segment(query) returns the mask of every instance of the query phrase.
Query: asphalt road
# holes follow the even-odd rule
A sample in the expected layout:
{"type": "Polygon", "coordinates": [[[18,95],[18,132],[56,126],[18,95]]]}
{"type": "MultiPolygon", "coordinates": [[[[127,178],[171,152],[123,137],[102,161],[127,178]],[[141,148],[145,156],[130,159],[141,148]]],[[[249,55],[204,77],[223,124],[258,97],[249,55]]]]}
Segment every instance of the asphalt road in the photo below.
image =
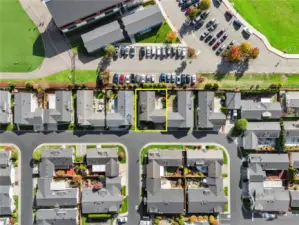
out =
{"type": "MultiPolygon", "coordinates": [[[[33,204],[33,190],[31,160],[33,150],[39,145],[43,143],[110,143],[112,142],[124,144],[128,150],[128,157],[129,169],[128,173],[129,195],[129,209],[128,224],[133,225],[139,224],[140,216],[135,207],[140,204],[140,187],[139,179],[140,177],[139,153],[143,146],[149,143],[169,142],[172,143],[181,142],[194,143],[213,142],[222,145],[228,150],[231,164],[230,167],[231,184],[230,182],[231,194],[230,198],[231,204],[231,225],[252,225],[258,221],[262,225],[268,223],[261,219],[254,219],[252,222],[251,214],[242,211],[242,204],[240,199],[241,193],[239,186],[240,168],[241,160],[238,156],[237,148],[234,142],[230,142],[227,137],[221,134],[202,132],[187,133],[183,132],[165,133],[141,133],[129,132],[105,133],[85,132],[81,131],[75,133],[71,132],[51,133],[28,133],[30,132],[17,133],[7,132],[0,134],[0,143],[12,143],[18,146],[21,151],[21,208],[20,225],[28,225],[32,224],[32,209],[33,208],[28,206],[33,204]]],[[[291,221],[287,224],[294,224],[296,217],[289,216],[273,221],[272,223],[279,225],[284,221],[291,221]]]]}

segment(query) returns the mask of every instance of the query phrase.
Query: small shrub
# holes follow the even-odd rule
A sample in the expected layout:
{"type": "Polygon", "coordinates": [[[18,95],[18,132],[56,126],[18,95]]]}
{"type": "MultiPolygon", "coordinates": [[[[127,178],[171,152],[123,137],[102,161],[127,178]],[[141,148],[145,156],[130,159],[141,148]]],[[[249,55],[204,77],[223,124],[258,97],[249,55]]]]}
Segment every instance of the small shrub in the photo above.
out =
{"type": "Polygon", "coordinates": [[[14,82],[9,82],[9,89],[12,91],[16,86],[14,82]]]}
{"type": "Polygon", "coordinates": [[[33,82],[29,81],[25,83],[26,90],[27,89],[32,90],[33,88],[33,82]]]}
{"type": "Polygon", "coordinates": [[[213,88],[213,84],[211,83],[207,83],[206,85],[205,83],[204,89],[207,90],[212,90],[213,88]]]}
{"type": "Polygon", "coordinates": [[[72,83],[71,85],[70,83],[68,86],[68,90],[69,88],[71,90],[73,87],[72,83]]]}
{"type": "Polygon", "coordinates": [[[56,176],[60,177],[65,175],[65,171],[63,170],[59,170],[56,172],[56,176]]]}

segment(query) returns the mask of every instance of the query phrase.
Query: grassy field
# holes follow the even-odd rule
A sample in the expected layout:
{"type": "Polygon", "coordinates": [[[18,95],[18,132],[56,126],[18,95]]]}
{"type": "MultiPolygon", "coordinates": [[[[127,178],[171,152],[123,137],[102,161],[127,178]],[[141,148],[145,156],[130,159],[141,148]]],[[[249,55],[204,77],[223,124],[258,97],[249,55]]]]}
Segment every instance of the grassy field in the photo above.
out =
{"type": "Polygon", "coordinates": [[[38,30],[34,24],[23,9],[18,0],[0,0],[0,49],[1,47],[0,56],[0,72],[27,72],[32,71],[38,68],[43,61],[44,57],[44,49],[42,40],[38,30]]]}
{"type": "Polygon", "coordinates": [[[289,53],[299,53],[299,40],[298,42],[299,34],[299,4],[298,0],[275,0],[277,1],[269,0],[228,0],[234,3],[234,6],[238,11],[244,18],[246,20],[259,31],[267,37],[272,46],[282,51],[285,51],[289,53]]]}
{"type": "MultiPolygon", "coordinates": [[[[236,77],[233,75],[229,74],[222,77],[212,74],[202,74],[203,77],[208,78],[208,82],[218,82],[221,88],[234,88],[238,87],[242,89],[245,89],[256,88],[257,86],[262,89],[263,88],[267,88],[272,84],[276,84],[281,83],[283,88],[284,87],[293,88],[298,87],[299,81],[299,75],[297,74],[292,74],[294,75],[288,74],[283,75],[279,74],[245,74],[241,77],[240,78],[236,77]]],[[[200,83],[199,87],[203,87],[205,85],[200,83]]]]}
{"type": "MultiPolygon", "coordinates": [[[[172,31],[170,27],[166,21],[164,21],[164,23],[162,25],[152,29],[151,31],[144,34],[143,35],[135,36],[137,44],[138,43],[165,43],[166,41],[166,37],[168,32],[172,31]]],[[[177,38],[175,42],[176,43],[180,43],[179,39],[177,38]]]]}

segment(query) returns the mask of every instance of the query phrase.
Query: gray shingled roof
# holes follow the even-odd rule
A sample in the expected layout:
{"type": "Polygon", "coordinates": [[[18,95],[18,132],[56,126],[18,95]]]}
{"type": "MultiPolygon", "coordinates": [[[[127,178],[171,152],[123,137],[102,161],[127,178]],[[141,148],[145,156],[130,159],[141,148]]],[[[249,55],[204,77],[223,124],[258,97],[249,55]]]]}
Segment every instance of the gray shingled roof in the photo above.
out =
{"type": "Polygon", "coordinates": [[[171,167],[172,166],[176,167],[183,165],[183,155],[181,150],[149,150],[148,153],[148,159],[149,163],[153,160],[157,162],[160,166],[167,166],[171,167]]]}
{"type": "Polygon", "coordinates": [[[11,118],[10,114],[11,100],[11,95],[9,91],[5,90],[0,90],[0,124],[5,124],[10,123],[11,118]]]}
{"type": "Polygon", "coordinates": [[[265,180],[266,176],[265,170],[264,172],[263,169],[260,164],[254,163],[253,164],[252,163],[248,169],[249,177],[249,181],[252,182],[261,182],[265,180]]]}
{"type": "Polygon", "coordinates": [[[89,149],[87,150],[86,159],[87,165],[91,166],[92,165],[102,165],[107,164],[110,159],[118,160],[118,149],[116,148],[110,148],[112,149],[104,148],[92,148],[94,149],[89,149]]]}
{"type": "Polygon", "coordinates": [[[209,165],[211,162],[216,161],[222,165],[223,165],[223,152],[219,150],[187,150],[186,153],[187,162],[187,166],[191,166],[200,165],[202,164],[209,165]]]}
{"type": "Polygon", "coordinates": [[[134,108],[133,106],[134,102],[134,95],[133,91],[118,91],[117,94],[118,96],[116,100],[116,105],[117,107],[113,110],[116,112],[107,112],[106,119],[106,126],[109,128],[124,126],[130,126],[133,124],[134,108]]]}
{"type": "Polygon", "coordinates": [[[241,107],[241,93],[233,92],[227,92],[226,95],[226,105],[227,109],[232,109],[230,110],[236,109],[240,109],[241,107]]]}
{"type": "Polygon", "coordinates": [[[184,212],[184,193],[183,189],[160,189],[159,191],[153,192],[148,191],[147,194],[147,211],[150,213],[174,214],[180,214],[184,212]]]}
{"type": "Polygon", "coordinates": [[[257,149],[258,145],[258,138],[278,138],[280,134],[280,130],[281,130],[279,122],[249,122],[248,125],[247,129],[244,133],[242,144],[244,149],[257,149]]]}
{"type": "Polygon", "coordinates": [[[78,90],[77,93],[77,121],[79,125],[85,126],[89,126],[100,127],[104,128],[105,124],[105,112],[103,111],[98,111],[94,109],[93,110],[93,106],[94,92],[91,90],[78,90]]]}
{"type": "Polygon", "coordinates": [[[6,185],[8,186],[2,186],[5,185],[1,183],[0,190],[0,216],[11,215],[12,211],[11,210],[12,199],[10,197],[10,189],[13,187],[6,185]]]}
{"type": "Polygon", "coordinates": [[[47,159],[51,161],[54,165],[56,170],[57,169],[68,169],[72,167],[73,165],[73,149],[65,149],[61,148],[63,149],[42,149],[41,158],[41,160],[47,159]]]}
{"type": "Polygon", "coordinates": [[[285,132],[285,136],[288,137],[288,136],[299,137],[299,121],[287,121],[283,122],[285,132]]]}
{"type": "Polygon", "coordinates": [[[160,178],[160,165],[155,161],[157,160],[151,160],[147,165],[147,178],[160,178]]]}
{"type": "Polygon", "coordinates": [[[139,94],[138,102],[139,110],[138,120],[141,121],[146,121],[156,123],[162,124],[160,123],[165,123],[166,119],[166,110],[164,109],[155,109],[155,91],[140,91],[139,94]]]}
{"type": "Polygon", "coordinates": [[[13,169],[11,165],[8,166],[3,168],[4,167],[0,167],[0,186],[3,185],[10,185],[12,184],[11,173],[13,169]]]}
{"type": "Polygon", "coordinates": [[[171,128],[190,128],[194,126],[194,96],[192,91],[178,91],[177,94],[177,100],[176,98],[177,104],[177,112],[168,112],[168,127],[171,128]]]}
{"type": "Polygon", "coordinates": [[[291,164],[293,168],[299,169],[299,152],[292,152],[291,155],[291,164]]]}
{"type": "Polygon", "coordinates": [[[129,15],[122,18],[123,23],[128,34],[129,35],[133,35],[142,31],[148,28],[154,27],[163,23],[164,19],[164,18],[160,10],[158,5],[153,5],[155,6],[148,7],[129,15]]]}
{"type": "Polygon", "coordinates": [[[188,213],[217,213],[224,212],[224,207],[227,202],[227,198],[224,196],[224,192],[222,187],[215,193],[208,188],[201,188],[199,189],[188,189],[188,194],[187,192],[188,200],[188,213]]]}
{"type": "Polygon", "coordinates": [[[285,188],[273,188],[269,189],[263,189],[261,192],[257,191],[254,192],[254,196],[253,209],[257,211],[282,211],[287,212],[289,208],[290,197],[289,192],[290,191],[283,189],[285,188]]]}
{"type": "Polygon", "coordinates": [[[111,159],[107,162],[106,167],[105,175],[109,177],[117,177],[119,174],[119,165],[118,161],[114,159],[111,159]]]}
{"type": "Polygon", "coordinates": [[[78,210],[77,208],[71,209],[60,209],[54,208],[56,209],[41,209],[37,210],[36,215],[36,225],[77,225],[78,214],[78,210]]]}
{"type": "Polygon", "coordinates": [[[299,92],[287,92],[286,94],[287,106],[291,108],[299,108],[299,92]]]}
{"type": "Polygon", "coordinates": [[[290,206],[293,207],[299,207],[299,191],[297,190],[292,190],[288,191],[290,192],[291,203],[290,206]]]}
{"type": "Polygon", "coordinates": [[[115,21],[110,23],[103,26],[97,28],[82,35],[81,36],[82,39],[85,47],[89,53],[93,52],[111,43],[113,43],[121,40],[124,39],[123,32],[119,25],[118,21],[115,21]]]}
{"type": "Polygon", "coordinates": [[[221,165],[218,161],[214,161],[210,163],[209,162],[208,169],[208,177],[221,177],[222,175],[222,163],[221,165]]]}
{"type": "Polygon", "coordinates": [[[109,190],[103,187],[101,190],[95,191],[94,190],[90,188],[86,188],[82,189],[82,212],[83,214],[96,213],[113,213],[118,211],[122,203],[122,198],[120,192],[120,190],[115,186],[114,186],[109,190]]]}
{"type": "Polygon", "coordinates": [[[250,164],[254,164],[255,163],[261,166],[263,170],[287,170],[289,167],[289,161],[288,154],[282,154],[250,154],[249,156],[249,160],[250,164]]]}
{"type": "Polygon", "coordinates": [[[10,158],[10,154],[9,151],[0,151],[0,165],[1,167],[5,167],[8,166],[10,158]]]}
{"type": "Polygon", "coordinates": [[[60,27],[76,21],[90,15],[108,8],[123,1],[124,0],[112,0],[106,1],[108,0],[67,0],[69,1],[63,0],[49,0],[51,1],[46,1],[46,5],[48,8],[57,26],[60,27]]]}
{"type": "Polygon", "coordinates": [[[45,177],[52,178],[55,171],[55,166],[49,159],[45,158],[46,159],[42,159],[39,164],[39,173],[40,177],[45,177]]]}
{"type": "Polygon", "coordinates": [[[278,102],[268,103],[256,102],[252,100],[242,100],[241,103],[241,114],[242,118],[245,118],[249,120],[261,120],[265,118],[276,119],[280,118],[281,116],[282,111],[281,104],[278,102]]]}
{"type": "Polygon", "coordinates": [[[213,128],[216,126],[220,126],[225,125],[226,120],[226,116],[221,112],[214,112],[214,92],[208,91],[201,91],[197,93],[199,94],[198,95],[197,120],[197,127],[200,128],[213,128]]]}

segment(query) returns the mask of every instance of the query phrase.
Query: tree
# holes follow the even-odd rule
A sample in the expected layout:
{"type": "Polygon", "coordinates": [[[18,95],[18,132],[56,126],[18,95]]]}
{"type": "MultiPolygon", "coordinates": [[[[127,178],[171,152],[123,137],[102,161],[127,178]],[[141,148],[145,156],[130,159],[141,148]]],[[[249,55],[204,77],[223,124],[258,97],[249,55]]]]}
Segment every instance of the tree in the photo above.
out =
{"type": "Polygon", "coordinates": [[[211,222],[211,225],[218,225],[218,223],[219,225],[218,220],[213,220],[215,221],[211,222]]]}
{"type": "Polygon", "coordinates": [[[171,31],[167,33],[166,40],[168,42],[174,42],[176,40],[177,36],[176,32],[171,31]]]}
{"type": "Polygon", "coordinates": [[[65,175],[65,171],[63,170],[59,170],[56,172],[56,176],[60,177],[65,175]]]}
{"type": "Polygon", "coordinates": [[[211,83],[206,83],[204,87],[205,90],[209,90],[213,89],[213,84],[211,83]]]}
{"type": "Polygon", "coordinates": [[[109,44],[105,47],[105,50],[104,48],[105,55],[107,58],[111,58],[114,54],[115,51],[115,47],[113,45],[109,44]]]}
{"type": "Polygon", "coordinates": [[[33,88],[33,82],[29,81],[25,83],[26,90],[27,89],[32,90],[33,88]]]}
{"type": "Polygon", "coordinates": [[[199,222],[203,221],[203,216],[198,216],[198,220],[199,222]]]}
{"type": "Polygon", "coordinates": [[[251,51],[253,48],[251,44],[247,41],[245,41],[241,43],[240,48],[242,53],[246,55],[248,55],[251,51]]]}
{"type": "Polygon", "coordinates": [[[9,81],[9,89],[12,90],[16,87],[16,84],[15,83],[11,81],[10,83],[9,81]]]}
{"type": "Polygon", "coordinates": [[[120,152],[119,155],[120,160],[122,160],[124,157],[124,152],[120,152]]]}
{"type": "Polygon", "coordinates": [[[12,217],[10,217],[9,222],[11,225],[14,225],[15,223],[15,219],[12,217]]]}
{"type": "Polygon", "coordinates": [[[102,182],[97,182],[97,183],[93,185],[93,189],[95,190],[99,190],[104,187],[103,186],[102,182]]]}
{"type": "Polygon", "coordinates": [[[235,124],[235,129],[239,131],[245,131],[247,129],[248,123],[247,119],[238,119],[235,124]]]}
{"type": "Polygon", "coordinates": [[[256,47],[252,49],[250,53],[250,58],[254,59],[258,57],[259,53],[259,48],[256,48],[256,47]]]}
{"type": "Polygon", "coordinates": [[[285,147],[286,140],[285,135],[285,131],[284,126],[282,121],[280,122],[281,130],[278,140],[277,138],[276,141],[276,148],[280,151],[284,151],[285,147]]]}
{"type": "Polygon", "coordinates": [[[197,221],[197,217],[194,215],[193,214],[190,218],[190,222],[193,223],[197,221]]]}
{"type": "Polygon", "coordinates": [[[41,149],[38,149],[34,150],[34,151],[32,156],[34,160],[39,161],[40,161],[41,157],[41,149]]]}
{"type": "Polygon", "coordinates": [[[228,56],[229,61],[238,61],[240,60],[242,55],[241,52],[240,46],[236,45],[234,47],[233,45],[229,51],[228,56]]]}
{"type": "Polygon", "coordinates": [[[205,10],[211,7],[211,0],[202,0],[200,3],[200,8],[201,10],[205,10]]]}
{"type": "Polygon", "coordinates": [[[194,7],[190,7],[189,18],[192,20],[197,16],[199,11],[198,8],[194,7]]]}
{"type": "Polygon", "coordinates": [[[17,149],[13,148],[11,151],[11,159],[14,160],[18,160],[18,153],[17,149]]]}
{"type": "Polygon", "coordinates": [[[209,222],[212,223],[216,220],[215,219],[213,215],[210,215],[209,218],[209,222]]]}
{"type": "Polygon", "coordinates": [[[208,216],[206,215],[202,218],[207,221],[208,221],[208,216]]]}
{"type": "Polygon", "coordinates": [[[189,58],[193,58],[191,57],[195,56],[195,49],[193,48],[188,47],[187,51],[187,55],[189,58]]]}
{"type": "Polygon", "coordinates": [[[213,89],[212,87],[213,90],[218,90],[219,86],[219,85],[216,81],[213,85],[213,89]]]}
{"type": "Polygon", "coordinates": [[[80,175],[77,175],[73,176],[73,180],[72,178],[73,183],[77,184],[81,184],[82,180],[82,176],[80,175]]]}

